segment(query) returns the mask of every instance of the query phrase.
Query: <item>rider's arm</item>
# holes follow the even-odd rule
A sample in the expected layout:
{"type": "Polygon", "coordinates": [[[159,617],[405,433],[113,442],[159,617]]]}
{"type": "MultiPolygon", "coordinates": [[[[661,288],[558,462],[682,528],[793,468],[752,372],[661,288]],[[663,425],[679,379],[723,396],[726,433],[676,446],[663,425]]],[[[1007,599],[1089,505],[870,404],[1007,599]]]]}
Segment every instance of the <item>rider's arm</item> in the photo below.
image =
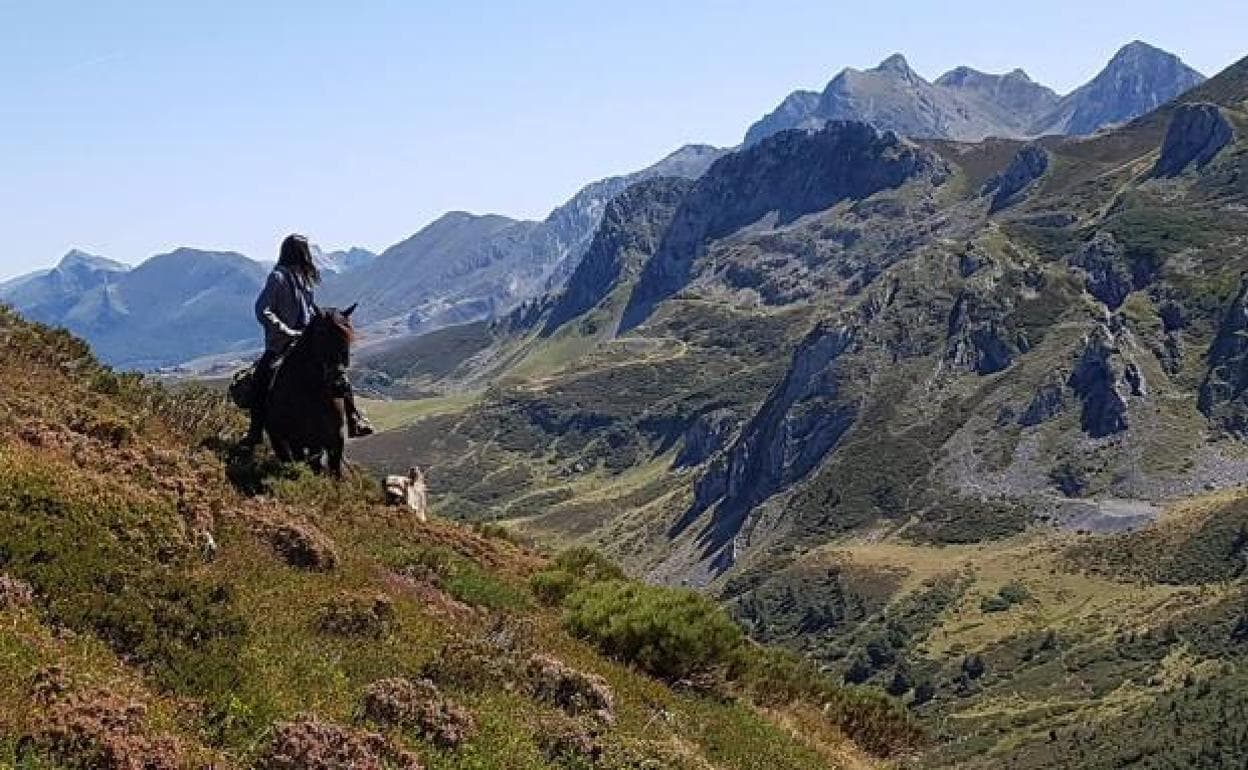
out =
{"type": "Polygon", "coordinates": [[[265,286],[257,300],[255,308],[256,318],[265,328],[268,333],[289,340],[296,338],[300,333],[283,320],[295,317],[298,312],[287,277],[281,271],[273,271],[269,276],[265,286]]]}

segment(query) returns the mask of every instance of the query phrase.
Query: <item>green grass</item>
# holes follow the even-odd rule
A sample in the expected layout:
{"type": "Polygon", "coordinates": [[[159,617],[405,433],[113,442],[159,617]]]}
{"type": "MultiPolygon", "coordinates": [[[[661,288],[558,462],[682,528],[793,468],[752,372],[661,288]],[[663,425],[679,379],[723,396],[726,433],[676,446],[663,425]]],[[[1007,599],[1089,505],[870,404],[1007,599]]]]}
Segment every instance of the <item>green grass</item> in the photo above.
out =
{"type": "Polygon", "coordinates": [[[480,392],[463,392],[415,399],[405,399],[383,400],[360,398],[359,403],[378,431],[386,431],[398,429],[428,417],[455,414],[465,411],[480,399],[480,392]]]}

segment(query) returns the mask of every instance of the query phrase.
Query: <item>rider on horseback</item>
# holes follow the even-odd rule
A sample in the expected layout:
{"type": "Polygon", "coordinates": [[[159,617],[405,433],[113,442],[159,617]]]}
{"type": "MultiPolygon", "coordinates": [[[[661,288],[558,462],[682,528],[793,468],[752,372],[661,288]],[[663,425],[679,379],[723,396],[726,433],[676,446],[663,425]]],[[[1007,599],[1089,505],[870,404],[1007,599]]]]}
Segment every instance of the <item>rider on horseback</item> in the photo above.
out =
{"type": "MultiPolygon", "coordinates": [[[[264,329],[265,351],[255,366],[255,393],[266,394],[271,386],[276,366],[285,352],[292,346],[315,316],[317,310],[312,288],[320,282],[320,273],[314,263],[309,243],[305,236],[295,234],[287,237],[281,245],[279,259],[256,302],[255,315],[264,329]]],[[[354,438],[369,435],[375,431],[356,405],[350,383],[343,379],[349,435],[354,438]]],[[[267,397],[254,398],[249,431],[244,443],[252,448],[261,442],[265,426],[267,397]]]]}

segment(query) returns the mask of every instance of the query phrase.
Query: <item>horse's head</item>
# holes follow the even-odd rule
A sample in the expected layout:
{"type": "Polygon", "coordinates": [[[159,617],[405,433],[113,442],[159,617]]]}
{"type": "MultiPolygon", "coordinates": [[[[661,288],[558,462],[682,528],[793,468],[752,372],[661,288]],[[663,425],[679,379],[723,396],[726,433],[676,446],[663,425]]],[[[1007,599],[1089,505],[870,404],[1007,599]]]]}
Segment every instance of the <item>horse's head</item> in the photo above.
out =
{"type": "Polygon", "coordinates": [[[328,308],[319,309],[304,333],[305,339],[313,345],[321,358],[345,367],[349,365],[350,348],[354,340],[354,329],[351,317],[356,308],[355,303],[346,309],[328,308]]]}

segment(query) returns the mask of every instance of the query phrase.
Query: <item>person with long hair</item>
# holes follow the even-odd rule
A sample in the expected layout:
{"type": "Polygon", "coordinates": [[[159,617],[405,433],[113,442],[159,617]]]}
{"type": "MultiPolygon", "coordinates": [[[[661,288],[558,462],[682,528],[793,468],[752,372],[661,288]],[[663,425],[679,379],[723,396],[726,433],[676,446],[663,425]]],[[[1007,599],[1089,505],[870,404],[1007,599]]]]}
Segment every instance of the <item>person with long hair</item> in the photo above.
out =
{"type": "MultiPolygon", "coordinates": [[[[320,283],[321,275],[315,263],[308,239],[304,235],[292,234],[283,239],[277,264],[271,272],[255,304],[255,314],[264,331],[265,350],[255,367],[255,392],[261,395],[254,400],[248,434],[244,440],[245,446],[254,447],[262,441],[266,417],[266,396],[272,382],[276,364],[285,351],[297,340],[316,314],[317,308],[314,297],[314,287],[320,283]]],[[[370,435],[374,430],[356,405],[352,391],[347,382],[346,397],[349,434],[353,437],[370,435]]]]}

